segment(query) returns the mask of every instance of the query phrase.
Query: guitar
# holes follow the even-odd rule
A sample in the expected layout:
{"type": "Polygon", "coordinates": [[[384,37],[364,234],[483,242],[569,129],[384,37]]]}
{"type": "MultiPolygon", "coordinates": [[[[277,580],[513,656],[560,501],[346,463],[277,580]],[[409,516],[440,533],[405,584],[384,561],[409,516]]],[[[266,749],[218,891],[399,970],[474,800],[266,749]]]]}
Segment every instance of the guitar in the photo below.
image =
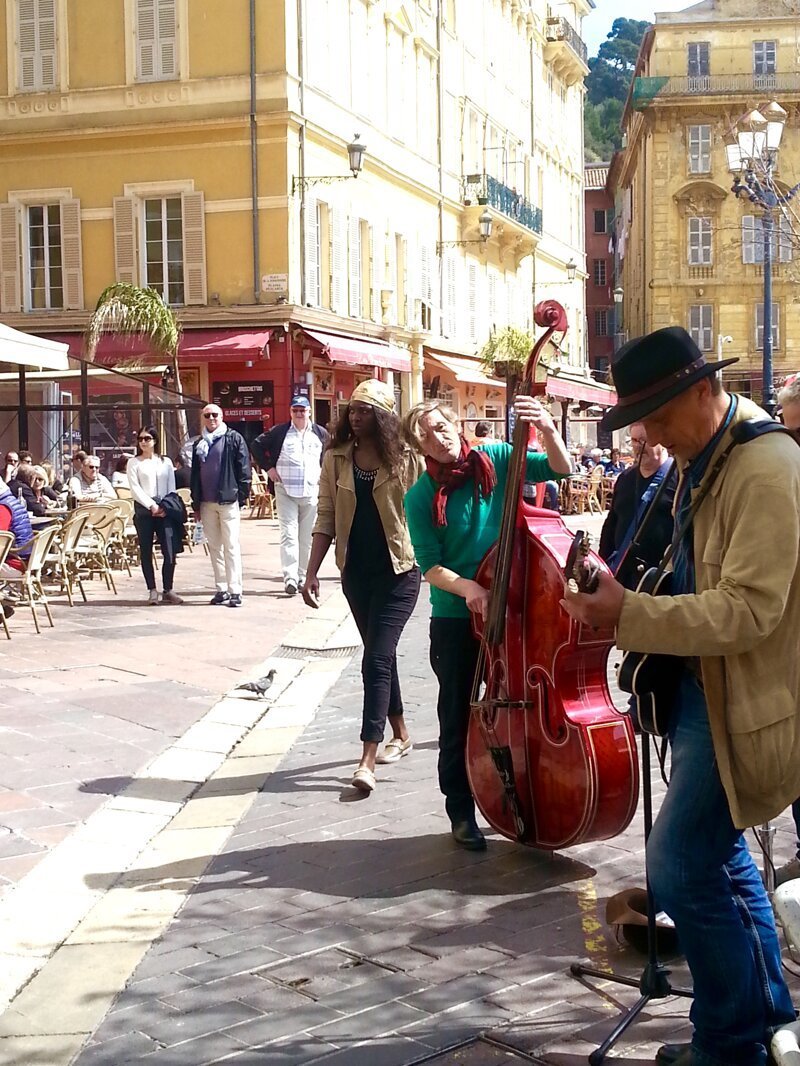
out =
{"type": "Polygon", "coordinates": [[[583,593],[592,593],[597,589],[599,566],[588,557],[591,549],[592,538],[587,532],[580,530],[575,533],[564,567],[564,575],[570,586],[571,591],[583,593]]]}

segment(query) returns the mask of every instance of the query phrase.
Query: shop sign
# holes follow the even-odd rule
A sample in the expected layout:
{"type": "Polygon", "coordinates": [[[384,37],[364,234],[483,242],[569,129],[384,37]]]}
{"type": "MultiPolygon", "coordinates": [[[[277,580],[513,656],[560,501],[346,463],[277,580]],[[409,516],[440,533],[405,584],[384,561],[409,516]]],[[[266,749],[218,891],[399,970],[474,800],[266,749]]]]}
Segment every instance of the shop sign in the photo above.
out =
{"type": "Polygon", "coordinates": [[[219,405],[223,412],[223,417],[229,421],[252,420],[261,420],[266,417],[273,419],[274,394],[272,381],[247,381],[245,382],[217,382],[212,386],[213,402],[219,405]]]}
{"type": "Polygon", "coordinates": [[[288,274],[264,274],[261,280],[263,292],[272,293],[285,294],[288,290],[288,274]]]}

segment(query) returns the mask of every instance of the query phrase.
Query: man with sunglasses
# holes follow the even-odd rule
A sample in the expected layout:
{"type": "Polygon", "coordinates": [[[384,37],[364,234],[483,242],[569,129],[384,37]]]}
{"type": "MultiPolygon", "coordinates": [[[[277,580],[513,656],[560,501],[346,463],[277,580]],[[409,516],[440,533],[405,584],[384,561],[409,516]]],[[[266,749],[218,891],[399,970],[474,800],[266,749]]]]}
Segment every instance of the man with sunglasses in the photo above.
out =
{"type": "Polygon", "coordinates": [[[210,403],[202,410],[203,424],[202,434],[193,446],[190,484],[194,516],[202,521],[213,569],[216,588],[211,605],[242,606],[242,568],[239,536],[240,512],[250,493],[251,469],[248,449],[244,438],[225,424],[222,411],[216,403],[210,403]]]}
{"type": "Polygon", "coordinates": [[[81,503],[101,503],[118,498],[116,490],[112,486],[110,482],[100,471],[101,461],[97,455],[88,455],[83,462],[79,473],[68,480],[68,491],[81,503]]]}

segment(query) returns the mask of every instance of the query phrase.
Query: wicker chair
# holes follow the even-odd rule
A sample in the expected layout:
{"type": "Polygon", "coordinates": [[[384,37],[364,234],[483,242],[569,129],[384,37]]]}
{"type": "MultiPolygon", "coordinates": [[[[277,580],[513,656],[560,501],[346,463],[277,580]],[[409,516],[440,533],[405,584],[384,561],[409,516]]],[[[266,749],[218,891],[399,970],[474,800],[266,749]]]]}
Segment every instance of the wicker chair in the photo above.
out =
{"type": "Polygon", "coordinates": [[[83,601],[88,602],[82,580],[80,561],[77,548],[85,531],[89,516],[86,507],[72,512],[61,526],[48,554],[46,562],[54,567],[60,582],[60,590],[66,593],[70,607],[74,605],[73,591],[76,583],[81,594],[83,601]]]}
{"type": "Polygon", "coordinates": [[[54,625],[50,610],[49,603],[42,584],[42,571],[55,538],[59,532],[58,525],[51,525],[35,534],[31,543],[31,552],[27,560],[26,569],[17,575],[4,577],[4,583],[13,586],[19,586],[21,595],[19,602],[19,606],[30,606],[37,634],[41,632],[36,609],[37,604],[44,607],[51,629],[54,625]]]}
{"type": "MultiPolygon", "coordinates": [[[[9,553],[14,544],[15,538],[13,533],[9,531],[0,531],[0,569],[5,563],[9,553]]],[[[6,636],[10,641],[11,637],[8,627],[6,616],[1,604],[0,606],[0,619],[6,636]]]]}
{"type": "Polygon", "coordinates": [[[81,570],[87,572],[91,577],[95,573],[101,574],[105,581],[107,588],[117,594],[115,583],[109,559],[109,543],[119,522],[119,510],[114,504],[85,505],[88,517],[84,535],[76,546],[75,553],[81,570]]]}

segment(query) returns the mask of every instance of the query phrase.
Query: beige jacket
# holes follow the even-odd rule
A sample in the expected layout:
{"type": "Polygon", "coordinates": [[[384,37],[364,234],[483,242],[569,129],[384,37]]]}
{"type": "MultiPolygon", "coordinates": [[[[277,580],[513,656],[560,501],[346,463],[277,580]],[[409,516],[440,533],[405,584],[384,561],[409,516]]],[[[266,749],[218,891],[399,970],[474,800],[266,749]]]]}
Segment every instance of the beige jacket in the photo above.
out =
{"type": "MultiPolygon", "coordinates": [[[[353,441],[343,445],[333,446],[326,451],[323,461],[319,489],[318,510],[314,533],[321,533],[336,539],[335,558],[340,571],[344,568],[348,541],[356,506],[353,466],[353,441]]],[[[403,500],[405,493],[418,478],[422,470],[421,460],[408,449],[405,456],[405,466],[401,477],[393,476],[384,466],[379,469],[373,487],[373,495],[382,523],[395,574],[408,572],[416,563],[406,521],[403,500]]]]}
{"type": "MultiPolygon", "coordinates": [[[[800,562],[800,447],[786,435],[774,433],[734,448],[715,484],[694,518],[694,548],[697,592],[693,595],[658,598],[626,591],[617,632],[618,647],[628,650],[700,657],[715,754],[735,826],[745,828],[775,816],[800,796],[800,562]]],[[[754,404],[741,396],[733,423],[766,414],[754,404]]],[[[731,439],[727,431],[708,467],[731,439]]]]}

